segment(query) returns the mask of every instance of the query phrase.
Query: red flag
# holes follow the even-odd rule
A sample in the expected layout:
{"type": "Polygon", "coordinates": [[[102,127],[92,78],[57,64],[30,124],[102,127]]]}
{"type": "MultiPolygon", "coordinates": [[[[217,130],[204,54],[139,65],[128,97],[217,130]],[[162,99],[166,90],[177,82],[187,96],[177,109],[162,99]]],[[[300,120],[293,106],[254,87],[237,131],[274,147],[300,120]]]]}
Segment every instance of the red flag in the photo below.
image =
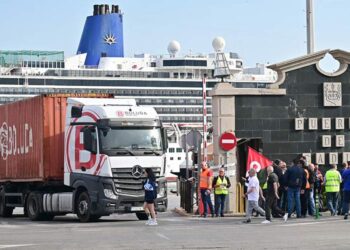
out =
{"type": "Polygon", "coordinates": [[[262,169],[264,169],[272,165],[272,161],[267,158],[252,148],[248,146],[248,150],[247,165],[246,167],[247,171],[247,176],[248,174],[249,169],[253,168],[258,172],[262,169]]]}

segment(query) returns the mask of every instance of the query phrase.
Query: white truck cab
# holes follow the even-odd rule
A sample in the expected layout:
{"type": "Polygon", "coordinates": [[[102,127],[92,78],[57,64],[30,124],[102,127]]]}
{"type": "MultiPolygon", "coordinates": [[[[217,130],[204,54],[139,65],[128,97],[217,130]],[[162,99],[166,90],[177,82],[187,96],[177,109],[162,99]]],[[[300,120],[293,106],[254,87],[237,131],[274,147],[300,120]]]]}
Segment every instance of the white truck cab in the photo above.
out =
{"type": "Polygon", "coordinates": [[[67,98],[67,109],[65,135],[65,145],[64,184],[74,189],[72,200],[76,203],[72,206],[81,221],[88,221],[94,218],[117,212],[136,212],[139,219],[147,219],[143,209],[144,192],[142,183],[145,179],[144,168],[151,168],[157,177],[158,185],[158,193],[157,204],[158,210],[166,210],[167,203],[166,181],[164,177],[165,165],[165,154],[167,147],[167,140],[166,133],[154,108],[137,106],[135,100],[130,99],[88,98],[67,98]]]}

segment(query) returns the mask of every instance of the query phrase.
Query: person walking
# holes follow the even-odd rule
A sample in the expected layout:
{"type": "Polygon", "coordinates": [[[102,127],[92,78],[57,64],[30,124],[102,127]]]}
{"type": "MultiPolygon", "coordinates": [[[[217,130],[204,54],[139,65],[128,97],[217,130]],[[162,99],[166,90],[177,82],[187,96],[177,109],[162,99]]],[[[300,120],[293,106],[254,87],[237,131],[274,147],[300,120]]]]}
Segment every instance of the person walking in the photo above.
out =
{"type": "Polygon", "coordinates": [[[326,172],[324,179],[324,183],[326,193],[327,205],[327,206],[330,211],[332,216],[336,216],[338,201],[338,197],[340,189],[341,177],[340,173],[337,171],[337,167],[335,164],[331,164],[330,168],[331,169],[326,172]]]}
{"type": "Polygon", "coordinates": [[[350,193],[350,168],[348,168],[344,170],[342,174],[343,186],[343,202],[342,207],[343,205],[342,211],[344,214],[344,219],[348,219],[349,211],[350,193]]]}
{"type": "Polygon", "coordinates": [[[279,199],[278,192],[278,179],[277,175],[273,172],[274,170],[272,166],[268,166],[267,169],[268,178],[267,181],[267,195],[265,204],[266,204],[265,208],[265,212],[266,220],[262,222],[264,224],[271,223],[271,210],[273,210],[276,214],[284,219],[286,222],[288,218],[288,214],[281,210],[277,205],[277,200],[279,199]]]}
{"type": "Polygon", "coordinates": [[[154,206],[155,200],[157,196],[157,188],[156,179],[154,174],[152,168],[146,168],[144,172],[146,179],[143,184],[144,189],[145,191],[145,195],[144,208],[145,212],[151,216],[146,223],[146,225],[153,226],[154,226],[158,225],[156,218],[155,208],[154,206]]]}
{"type": "Polygon", "coordinates": [[[262,194],[262,190],[261,190],[258,178],[256,176],[256,170],[252,168],[252,169],[249,170],[249,181],[247,189],[247,191],[245,194],[245,198],[247,199],[246,218],[245,223],[250,223],[251,221],[251,217],[253,209],[254,210],[258,213],[264,216],[265,216],[265,211],[260,207],[258,203],[259,199],[259,194],[262,199],[265,199],[263,195],[262,194]]]}
{"type": "Polygon", "coordinates": [[[285,179],[288,187],[287,191],[288,199],[288,217],[291,217],[291,215],[294,210],[294,205],[297,214],[297,218],[301,218],[301,211],[300,196],[300,192],[302,184],[302,180],[304,175],[304,171],[301,168],[302,161],[298,158],[297,158],[293,160],[293,166],[287,169],[285,179]]]}
{"type": "Polygon", "coordinates": [[[212,215],[213,218],[214,216],[214,211],[211,199],[211,194],[213,174],[212,172],[208,167],[206,162],[202,162],[201,165],[202,170],[200,176],[200,188],[201,198],[203,206],[203,212],[202,216],[207,218],[208,206],[212,215]]]}
{"type": "Polygon", "coordinates": [[[215,190],[214,192],[215,196],[215,213],[216,217],[218,217],[220,211],[220,216],[224,218],[224,208],[226,197],[228,194],[228,189],[231,185],[229,178],[225,175],[225,169],[226,168],[222,167],[219,170],[219,175],[213,179],[213,184],[212,184],[215,190]]]}

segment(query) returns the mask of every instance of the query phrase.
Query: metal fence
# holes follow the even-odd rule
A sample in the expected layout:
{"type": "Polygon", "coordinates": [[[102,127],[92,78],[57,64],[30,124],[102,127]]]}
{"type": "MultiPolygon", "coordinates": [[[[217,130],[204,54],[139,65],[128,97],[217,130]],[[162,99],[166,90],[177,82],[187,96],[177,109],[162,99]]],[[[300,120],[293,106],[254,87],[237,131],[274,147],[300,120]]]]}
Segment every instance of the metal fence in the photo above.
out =
{"type": "Polygon", "coordinates": [[[186,180],[181,178],[179,182],[180,184],[180,206],[185,209],[186,212],[189,213],[193,213],[193,200],[195,187],[193,183],[190,181],[186,181],[186,180]]]}

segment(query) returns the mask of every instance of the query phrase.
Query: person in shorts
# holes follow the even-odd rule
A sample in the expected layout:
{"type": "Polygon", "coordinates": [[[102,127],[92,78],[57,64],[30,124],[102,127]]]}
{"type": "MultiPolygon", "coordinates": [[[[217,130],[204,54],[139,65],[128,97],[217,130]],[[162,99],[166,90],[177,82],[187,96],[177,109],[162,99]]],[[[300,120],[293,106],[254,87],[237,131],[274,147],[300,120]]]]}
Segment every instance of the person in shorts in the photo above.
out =
{"type": "Polygon", "coordinates": [[[146,168],[144,173],[146,178],[146,179],[143,184],[143,187],[145,191],[144,208],[145,212],[151,215],[146,223],[146,225],[148,225],[153,226],[158,225],[156,218],[155,208],[154,204],[157,196],[157,185],[155,176],[152,169],[150,168],[146,168]]]}

